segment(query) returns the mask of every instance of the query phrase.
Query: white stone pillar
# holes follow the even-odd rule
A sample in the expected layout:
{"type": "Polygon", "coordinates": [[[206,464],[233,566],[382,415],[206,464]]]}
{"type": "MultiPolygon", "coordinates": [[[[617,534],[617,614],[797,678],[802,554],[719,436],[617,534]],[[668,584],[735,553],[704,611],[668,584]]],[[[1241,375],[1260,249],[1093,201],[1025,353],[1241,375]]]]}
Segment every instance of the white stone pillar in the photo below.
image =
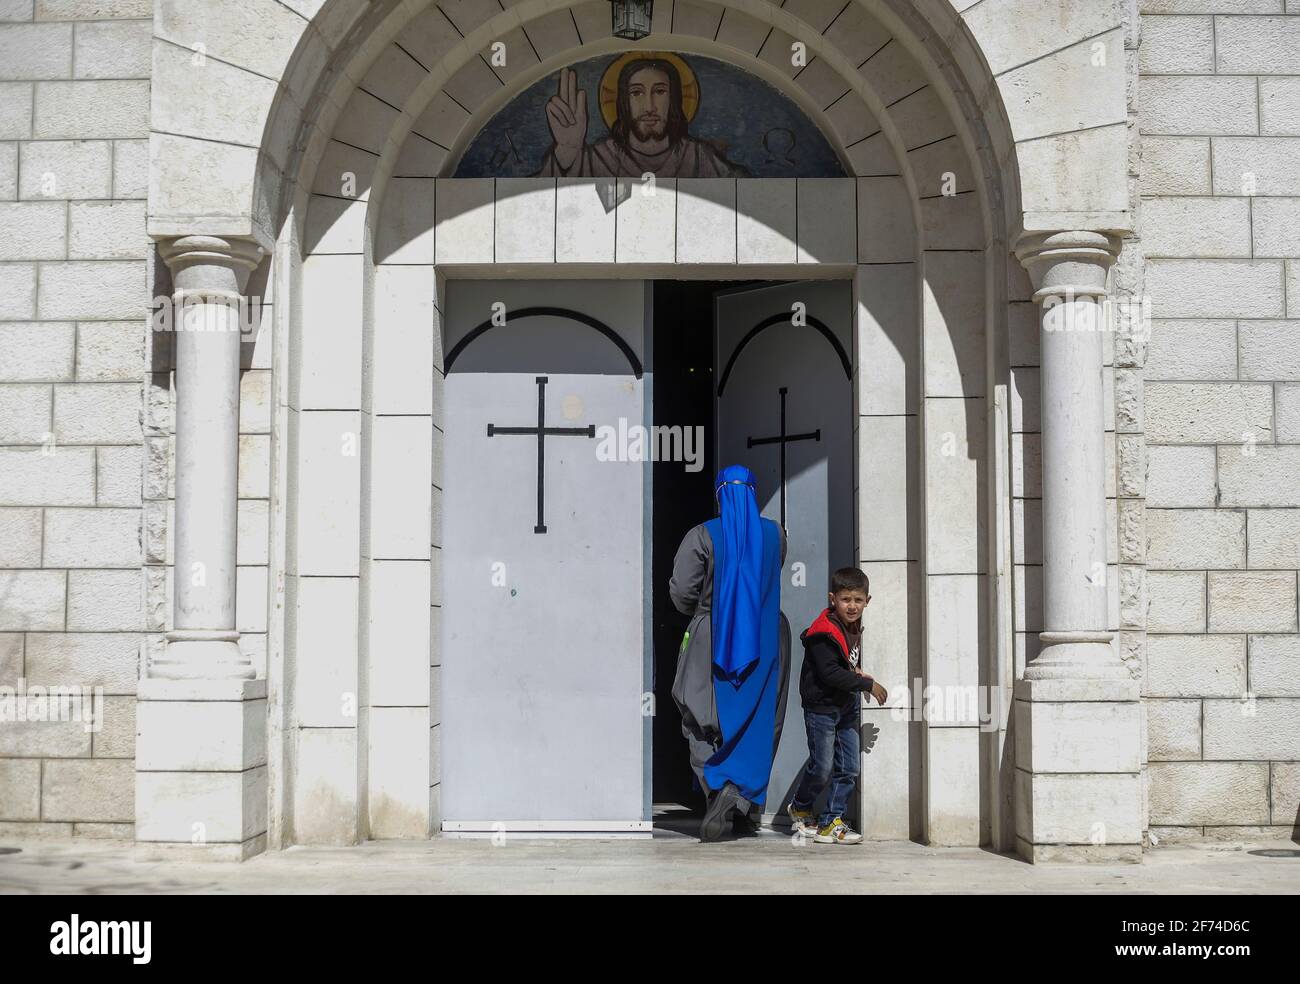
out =
{"type": "Polygon", "coordinates": [[[173,622],[162,657],[152,660],[137,689],[136,841],[143,856],[181,852],[203,858],[242,859],[265,849],[267,822],[266,683],[239,650],[235,608],[241,303],[249,274],[265,252],[252,240],[198,235],[164,241],[159,248],[173,275],[176,418],[173,622]]]}
{"type": "Polygon", "coordinates": [[[1113,650],[1108,618],[1104,392],[1101,301],[1106,291],[1107,270],[1119,252],[1118,238],[1104,233],[1063,232],[1023,235],[1015,252],[1030,274],[1040,312],[1040,358],[1043,545],[1043,627],[1040,653],[1025,669],[1025,679],[1128,679],[1128,671],[1113,650]]]}
{"type": "Polygon", "coordinates": [[[162,244],[160,251],[173,274],[175,313],[175,552],[172,631],[168,632],[165,655],[151,664],[150,677],[171,679],[253,678],[253,666],[240,654],[235,618],[240,342],[242,290],[264,251],[251,241],[191,235],[162,244]]]}
{"type": "Polygon", "coordinates": [[[1103,232],[1060,231],[1021,234],[1015,253],[1029,273],[1040,309],[1043,556],[1043,627],[1040,650],[1015,686],[1017,851],[1031,860],[1141,860],[1140,686],[1114,650],[1108,623],[1105,423],[1102,332],[1111,329],[1103,317],[1107,272],[1119,252],[1119,237],[1103,232]]]}

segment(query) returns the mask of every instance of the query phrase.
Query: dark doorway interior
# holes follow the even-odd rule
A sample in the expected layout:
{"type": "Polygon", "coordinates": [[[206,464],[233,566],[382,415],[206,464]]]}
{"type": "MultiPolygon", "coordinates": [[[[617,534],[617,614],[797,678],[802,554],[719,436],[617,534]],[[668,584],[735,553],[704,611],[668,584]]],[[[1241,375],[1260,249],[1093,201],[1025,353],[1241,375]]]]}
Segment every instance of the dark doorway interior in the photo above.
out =
{"type": "Polygon", "coordinates": [[[653,721],[653,802],[702,810],[703,796],[694,786],[679,714],[671,693],[680,642],[689,618],[675,610],[667,590],[676,551],[685,532],[715,515],[712,485],[715,464],[714,437],[714,296],[717,291],[742,285],[738,282],[692,281],[655,281],[653,299],[653,423],[661,426],[702,427],[705,438],[701,469],[688,472],[683,462],[662,461],[653,463],[653,634],[655,669],[655,715],[653,721]]]}

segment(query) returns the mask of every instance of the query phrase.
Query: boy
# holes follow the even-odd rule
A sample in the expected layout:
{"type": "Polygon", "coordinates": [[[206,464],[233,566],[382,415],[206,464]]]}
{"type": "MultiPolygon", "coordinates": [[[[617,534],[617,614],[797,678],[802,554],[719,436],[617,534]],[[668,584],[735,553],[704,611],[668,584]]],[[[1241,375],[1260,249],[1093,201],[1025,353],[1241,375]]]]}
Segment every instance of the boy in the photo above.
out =
{"type": "Polygon", "coordinates": [[[858,844],[863,837],[841,819],[859,772],[860,692],[869,692],[883,707],[888,692],[860,667],[862,614],[870,600],[868,576],[858,568],[840,568],[831,576],[829,605],[800,637],[806,650],[799,683],[809,745],[809,760],[788,810],[795,831],[812,835],[815,843],[858,844]],[[829,782],[829,799],[816,824],[812,824],[814,804],[829,782]]]}

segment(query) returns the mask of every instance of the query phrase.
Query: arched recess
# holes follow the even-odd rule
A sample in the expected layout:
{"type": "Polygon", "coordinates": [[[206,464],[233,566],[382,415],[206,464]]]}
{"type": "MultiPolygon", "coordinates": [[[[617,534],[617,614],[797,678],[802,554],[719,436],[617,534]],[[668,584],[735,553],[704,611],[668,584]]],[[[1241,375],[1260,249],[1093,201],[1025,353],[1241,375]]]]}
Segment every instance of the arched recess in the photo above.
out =
{"type": "MultiPolygon", "coordinates": [[[[886,569],[901,612],[902,674],[938,683],[1001,673],[1003,630],[990,622],[1009,606],[1005,586],[991,587],[1005,505],[990,501],[991,473],[1004,471],[995,440],[1006,424],[989,410],[996,387],[1004,385],[1008,231],[1020,218],[1015,142],[994,83],[962,19],[943,3],[928,13],[900,2],[660,2],[649,46],[708,52],[778,82],[834,134],[854,169],[858,228],[854,245],[859,324],[856,378],[861,457],[897,455],[899,481],[863,477],[859,509],[869,497],[919,503],[897,515],[902,534],[858,535],[861,560],[886,569]],[[975,623],[941,639],[930,616],[950,606],[975,613],[975,623]],[[808,45],[809,64],[794,70],[784,53],[796,39],[808,45]],[[969,637],[989,642],[972,655],[956,637],[973,628],[969,637]],[[952,436],[960,453],[941,456],[937,447],[952,436]]],[[[364,579],[363,560],[375,557],[376,530],[360,518],[379,447],[415,449],[420,436],[385,418],[433,416],[437,398],[360,371],[385,343],[377,327],[418,314],[436,327],[436,278],[413,307],[391,304],[397,293],[416,299],[424,289],[426,264],[408,259],[431,245],[438,215],[403,207],[402,182],[435,181],[448,152],[492,102],[486,93],[445,142],[418,130],[442,95],[481,76],[482,52],[497,38],[524,40],[536,53],[535,75],[582,54],[615,48],[613,41],[589,41],[581,25],[608,32],[607,3],[534,0],[500,5],[449,2],[377,4],[339,41],[300,108],[283,100],[268,111],[266,147],[286,142],[285,154],[262,152],[251,198],[266,227],[283,228],[277,295],[286,298],[280,365],[293,364],[279,434],[291,503],[285,567],[291,571],[288,604],[306,581],[364,579]],[[338,496],[306,501],[302,476],[349,427],[362,435],[363,459],[338,476],[312,476],[338,496]],[[311,538],[325,545],[319,572],[306,572],[294,551],[311,538]],[[565,45],[566,14],[580,43],[565,45]],[[320,539],[322,519],[345,517],[320,539]],[[547,29],[558,32],[551,47],[537,44],[547,29]]],[[[286,716],[285,768],[296,775],[279,790],[290,837],[327,841],[408,831],[437,813],[435,802],[421,818],[408,793],[389,795],[408,778],[372,774],[364,713],[340,750],[339,722],[308,723],[297,713],[286,716]],[[341,806],[316,830],[292,821],[295,809],[325,797],[341,806]],[[295,741],[314,728],[322,740],[310,748],[295,741]]],[[[995,779],[1004,755],[969,729],[918,727],[900,738],[905,815],[883,818],[889,829],[943,843],[988,842],[1007,811],[995,779]]],[[[374,620],[364,592],[353,594],[358,644],[374,620]]],[[[501,98],[520,83],[513,77],[495,79],[501,98]]],[[[288,663],[305,666],[288,638],[288,663]]],[[[321,16],[337,13],[338,4],[317,4],[321,16]]],[[[342,661],[357,673],[356,646],[342,661]]],[[[368,502],[370,518],[386,504],[368,502]]]]}

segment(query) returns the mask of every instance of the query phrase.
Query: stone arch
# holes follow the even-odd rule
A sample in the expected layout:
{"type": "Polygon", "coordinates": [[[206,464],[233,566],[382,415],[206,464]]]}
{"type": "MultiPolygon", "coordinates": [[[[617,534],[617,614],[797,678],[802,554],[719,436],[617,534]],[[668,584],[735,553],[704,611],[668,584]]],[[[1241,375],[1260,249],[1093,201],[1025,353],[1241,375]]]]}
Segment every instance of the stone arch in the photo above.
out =
{"type": "MultiPolygon", "coordinates": [[[[975,168],[964,161],[965,144],[909,53],[878,32],[876,52],[888,51],[875,79],[808,78],[802,98],[821,114],[860,176],[846,181],[789,181],[796,207],[808,206],[818,221],[795,223],[802,229],[841,227],[843,215],[859,213],[848,238],[800,236],[774,223],[768,230],[787,258],[804,276],[856,271],[860,303],[877,363],[863,373],[859,454],[894,453],[901,482],[872,490],[871,514],[881,505],[895,509],[903,535],[861,538],[861,554],[871,563],[884,559],[883,591],[908,612],[901,637],[888,642],[898,675],[940,679],[943,669],[922,650],[917,629],[926,606],[962,603],[973,617],[962,629],[981,639],[989,635],[977,597],[988,576],[985,527],[978,519],[986,505],[984,294],[989,237],[975,168]],[[920,499],[925,483],[960,488],[954,517],[922,528],[920,509],[908,513],[903,499],[920,499]],[[918,194],[911,153],[967,178],[959,196],[918,194]],[[927,413],[941,433],[958,435],[958,470],[945,469],[937,454],[923,454],[927,413]],[[856,100],[856,111],[828,117],[822,106],[846,107],[856,100]]],[[[558,244],[534,250],[521,232],[537,214],[543,238],[554,224],[556,185],[524,179],[441,179],[450,150],[480,116],[463,111],[450,135],[434,129],[430,108],[450,86],[456,92],[446,105],[470,104],[465,72],[492,87],[477,50],[498,28],[490,22],[453,45],[460,61],[445,52],[438,71],[419,76],[403,49],[380,56],[345,101],[328,139],[320,131],[318,164],[299,191],[307,295],[352,282],[351,310],[365,328],[350,340],[348,350],[384,372],[383,344],[425,304],[421,297],[441,297],[441,268],[466,264],[553,262],[558,244]],[[416,81],[401,104],[392,87],[395,61],[416,81]],[[355,199],[327,193],[343,173],[360,178],[355,199]]],[[[928,788],[909,792],[908,761],[944,762],[952,772],[979,776],[980,738],[967,728],[903,737],[892,813],[875,827],[898,837],[918,833],[937,843],[975,843],[988,838],[994,794],[985,786],[956,787],[933,765],[922,766],[928,788]]],[[[389,388],[346,371],[350,383],[297,401],[303,409],[358,405],[389,388]]],[[[761,65],[762,46],[777,28],[770,26],[748,54],[705,39],[665,35],[664,46],[707,52],[743,66],[761,65]]],[[[650,263],[736,262],[742,257],[684,256],[678,251],[587,258],[631,271],[650,263]]],[[[357,477],[360,500],[374,503],[355,532],[361,543],[386,507],[373,463],[357,477]]],[[[537,72],[613,44],[558,48],[537,72]]],[[[679,208],[713,205],[685,180],[674,188],[679,208]]],[[[370,442],[383,443],[378,431],[393,425],[383,411],[360,417],[370,442]]],[[[321,380],[311,343],[300,342],[305,380],[321,380]]],[[[973,663],[990,655],[988,647],[978,647],[964,658],[971,679],[985,673],[973,663]]],[[[358,824],[382,828],[383,816],[358,804],[358,824]]],[[[733,198],[726,205],[762,224],[765,216],[733,198]]],[[[427,408],[407,405],[403,427],[427,408]]],[[[320,528],[299,540],[322,541],[320,528]]],[[[782,86],[795,91],[802,73],[782,86]]],[[[740,182],[734,194],[759,186],[740,182]]],[[[357,569],[365,599],[365,570],[357,569]]],[[[435,300],[426,317],[437,319],[435,300]]]]}
{"type": "MultiPolygon", "coordinates": [[[[179,68],[153,112],[153,174],[149,231],[157,238],[194,234],[239,235],[257,239],[268,249],[294,197],[293,180],[305,150],[339,107],[338,98],[396,35],[430,5],[414,0],[380,0],[365,7],[343,0],[250,0],[233,13],[217,4],[159,4],[154,28],[161,74],[179,68]],[[216,120],[205,110],[216,92],[241,91],[242,113],[216,120]],[[212,56],[213,71],[205,75],[185,70],[191,48],[212,56]],[[212,181],[215,154],[223,180],[212,181]]],[[[1012,192],[1001,196],[1009,229],[1016,226],[1022,206],[1031,215],[1071,214],[1070,227],[1128,227],[1127,201],[1117,199],[1113,189],[1125,186],[1127,148],[1119,132],[1125,123],[1123,56],[1110,58],[1108,71],[1091,73],[1073,90],[1087,92],[1095,114],[1085,119],[1076,107],[1036,106],[1029,81],[1035,71],[1066,79],[1081,76],[1072,48],[1101,39],[1110,45],[1124,28],[1120,3],[1076,5],[1060,12],[1055,4],[1024,4],[1014,0],[917,0],[853,0],[848,12],[883,20],[894,28],[901,44],[928,51],[930,64],[948,80],[947,92],[975,133],[971,146],[986,160],[1006,167],[1012,192]],[[1050,122],[1046,133],[1035,130],[1035,120],[1050,122]]],[[[820,36],[842,12],[841,5],[818,2],[787,4],[779,10],[763,0],[727,0],[727,8],[756,21],[774,18],[780,30],[820,36]]],[[[527,0],[502,7],[513,22],[542,19],[568,8],[571,0],[527,0]]],[[[656,10],[656,27],[675,18],[672,2],[656,10]]],[[[682,3],[686,20],[703,4],[682,3]]],[[[584,4],[600,15],[603,3],[584,4]]]]}

